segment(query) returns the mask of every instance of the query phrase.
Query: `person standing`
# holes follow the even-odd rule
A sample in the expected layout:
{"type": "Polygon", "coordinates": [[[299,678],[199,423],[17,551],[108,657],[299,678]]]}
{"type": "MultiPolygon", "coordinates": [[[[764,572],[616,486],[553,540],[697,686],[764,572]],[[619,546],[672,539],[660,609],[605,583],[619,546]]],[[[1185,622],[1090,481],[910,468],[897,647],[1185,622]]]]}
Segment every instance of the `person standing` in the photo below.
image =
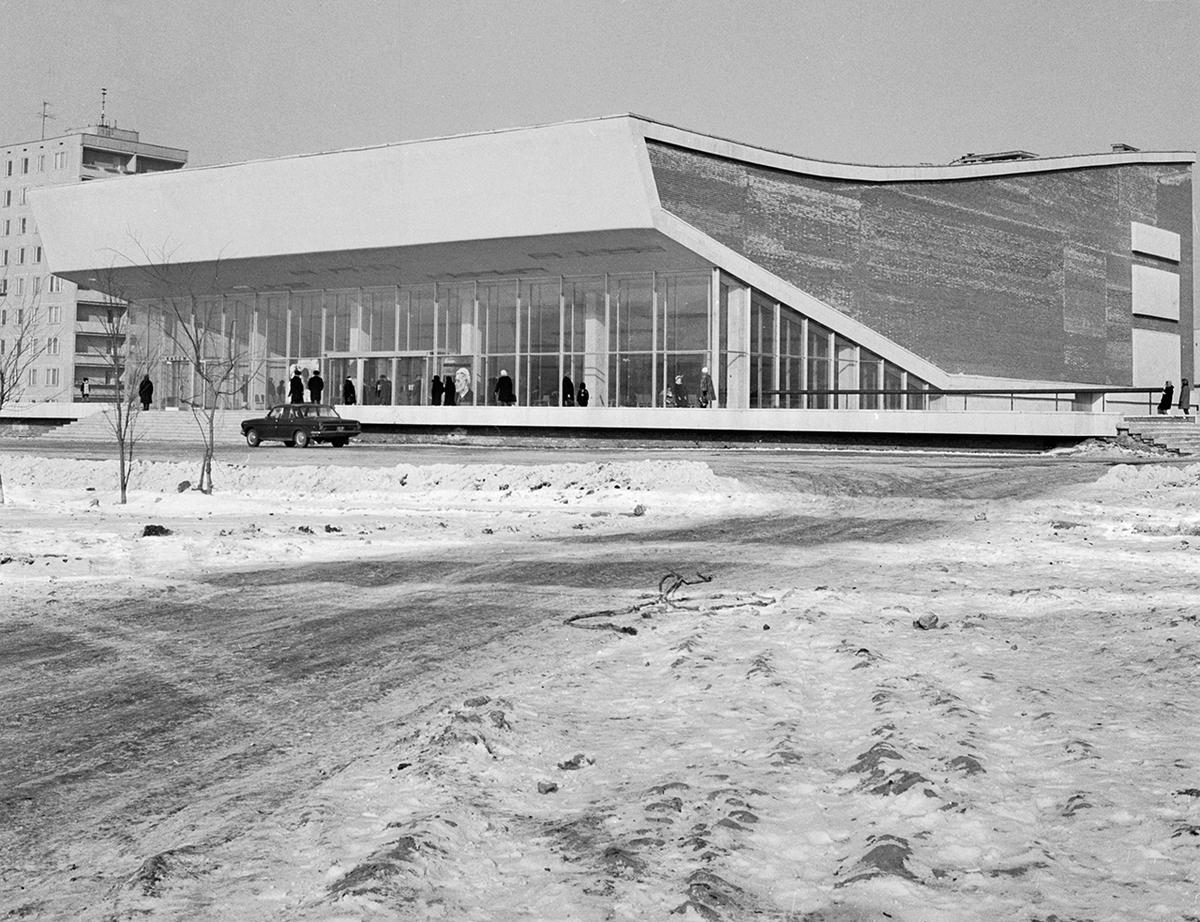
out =
{"type": "Polygon", "coordinates": [[[707,407],[713,404],[714,400],[713,385],[712,379],[707,366],[701,368],[701,377],[698,401],[700,407],[707,407]]]}
{"type": "Polygon", "coordinates": [[[500,405],[507,406],[512,406],[516,401],[513,382],[507,371],[502,369],[494,389],[494,393],[497,401],[500,405]]]}
{"type": "Polygon", "coordinates": [[[1187,378],[1183,378],[1181,382],[1178,406],[1185,416],[1188,415],[1188,411],[1190,406],[1190,394],[1191,386],[1187,378]]]}
{"type": "Polygon", "coordinates": [[[79,387],[80,389],[81,400],[85,402],[89,399],[90,393],[90,383],[88,378],[84,377],[80,383],[79,387]]]}
{"type": "Polygon", "coordinates": [[[385,373],[381,373],[377,386],[377,403],[380,405],[391,405],[393,401],[392,388],[392,383],[385,373]]]}
{"type": "Polygon", "coordinates": [[[444,376],[443,385],[443,405],[448,406],[456,406],[454,379],[448,374],[444,376]]]}
{"type": "Polygon", "coordinates": [[[356,389],[353,381],[350,376],[346,376],[343,386],[343,404],[348,405],[355,405],[356,401],[356,389]]]}
{"type": "Polygon", "coordinates": [[[304,384],[299,367],[297,367],[294,372],[289,384],[289,400],[292,405],[304,403],[304,384]]]}
{"type": "Polygon", "coordinates": [[[683,381],[682,375],[676,375],[671,388],[671,395],[674,407],[687,407],[689,403],[687,391],[683,381]]]}
{"type": "Polygon", "coordinates": [[[561,406],[575,406],[575,393],[572,381],[569,376],[564,375],[562,380],[561,401],[561,406]]]}
{"type": "Polygon", "coordinates": [[[1159,415],[1165,415],[1171,406],[1173,398],[1173,383],[1168,379],[1165,384],[1161,399],[1158,405],[1157,411],[1159,415]]]}
{"type": "Polygon", "coordinates": [[[576,405],[580,407],[585,407],[589,404],[590,395],[585,382],[581,380],[576,395],[576,405]]]}
{"type": "Polygon", "coordinates": [[[153,384],[148,374],[145,374],[140,384],[138,392],[143,411],[148,411],[153,397],[153,384]]]}
{"type": "Polygon", "coordinates": [[[309,378],[308,387],[310,398],[310,402],[316,404],[320,404],[324,386],[324,382],[319,372],[319,369],[314,369],[309,378]]]}
{"type": "Polygon", "coordinates": [[[444,386],[441,377],[435,374],[431,380],[431,388],[430,392],[431,396],[430,404],[434,406],[438,406],[442,405],[444,386]]]}

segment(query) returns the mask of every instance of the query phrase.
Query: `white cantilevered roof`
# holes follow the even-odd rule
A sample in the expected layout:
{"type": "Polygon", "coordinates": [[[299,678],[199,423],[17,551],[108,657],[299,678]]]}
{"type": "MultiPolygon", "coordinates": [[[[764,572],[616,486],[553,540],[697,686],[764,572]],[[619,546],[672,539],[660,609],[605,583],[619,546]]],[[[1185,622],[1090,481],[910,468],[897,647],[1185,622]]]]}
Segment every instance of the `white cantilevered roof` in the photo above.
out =
{"type": "Polygon", "coordinates": [[[29,193],[52,272],[66,276],[147,262],[190,263],[430,245],[436,243],[653,227],[649,178],[628,119],[604,119],[530,129],[441,139],[42,188],[29,193]]]}
{"type": "Polygon", "coordinates": [[[1184,152],[1130,152],[943,166],[872,166],[834,163],[789,155],[681,129],[631,114],[541,126],[40,188],[29,192],[51,270],[75,281],[104,269],[155,262],[188,264],[355,251],[380,251],[447,243],[655,228],[659,203],[645,144],[647,139],[795,173],[864,182],[913,182],[973,178],[1146,162],[1194,162],[1195,154],[1184,152]]]}

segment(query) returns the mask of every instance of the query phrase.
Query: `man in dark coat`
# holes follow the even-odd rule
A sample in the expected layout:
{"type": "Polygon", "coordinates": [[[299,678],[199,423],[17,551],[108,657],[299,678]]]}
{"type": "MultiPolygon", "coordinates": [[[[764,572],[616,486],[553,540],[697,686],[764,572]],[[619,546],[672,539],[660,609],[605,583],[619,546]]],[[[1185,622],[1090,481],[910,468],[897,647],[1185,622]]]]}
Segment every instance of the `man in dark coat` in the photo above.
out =
{"type": "Polygon", "coordinates": [[[431,383],[431,397],[430,404],[434,406],[438,406],[442,405],[444,386],[441,377],[435,374],[432,378],[431,383]]]}
{"type": "Polygon", "coordinates": [[[587,407],[590,398],[590,395],[585,382],[581,381],[576,394],[576,404],[580,407],[587,407]]]}
{"type": "Polygon", "coordinates": [[[356,402],[356,389],[354,383],[348,375],[343,383],[343,404],[348,405],[354,405],[356,402]]]}
{"type": "Polygon", "coordinates": [[[152,401],[153,395],[153,383],[147,373],[143,378],[139,386],[139,398],[142,404],[142,410],[148,410],[152,401]]]}
{"type": "Polygon", "coordinates": [[[289,400],[291,404],[302,404],[304,401],[304,383],[299,368],[296,368],[289,384],[289,400]]]}
{"type": "Polygon", "coordinates": [[[443,383],[443,405],[448,406],[452,406],[456,405],[455,391],[453,378],[449,375],[445,375],[443,383]]]}
{"type": "Polygon", "coordinates": [[[501,405],[508,406],[515,404],[516,400],[513,382],[507,371],[502,369],[499,377],[496,383],[494,391],[497,402],[501,405]]]}
{"type": "Polygon", "coordinates": [[[1191,386],[1187,378],[1183,378],[1181,382],[1178,407],[1186,416],[1189,411],[1191,386]]]}
{"type": "Polygon", "coordinates": [[[562,380],[561,401],[561,406],[575,406],[575,394],[573,384],[569,376],[564,376],[562,380]]]}
{"type": "Polygon", "coordinates": [[[324,382],[319,372],[319,369],[315,369],[308,380],[308,388],[311,402],[315,404],[320,404],[324,386],[324,382]]]}

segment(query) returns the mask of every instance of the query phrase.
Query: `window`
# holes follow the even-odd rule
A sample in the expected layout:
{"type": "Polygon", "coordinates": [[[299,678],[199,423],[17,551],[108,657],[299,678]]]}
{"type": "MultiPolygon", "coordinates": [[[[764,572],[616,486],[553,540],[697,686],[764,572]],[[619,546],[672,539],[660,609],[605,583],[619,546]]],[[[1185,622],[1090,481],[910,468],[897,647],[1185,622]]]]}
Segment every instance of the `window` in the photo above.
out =
{"type": "Polygon", "coordinates": [[[28,372],[28,384],[31,386],[37,386],[37,368],[30,368],[28,372]]]}
{"type": "Polygon", "coordinates": [[[11,177],[13,174],[13,165],[14,165],[12,160],[8,160],[6,166],[6,176],[11,177]]]}
{"type": "Polygon", "coordinates": [[[37,158],[37,172],[45,172],[45,154],[39,154],[37,158]]]}
{"type": "Polygon", "coordinates": [[[27,197],[28,187],[23,187],[21,190],[20,200],[20,204],[23,205],[27,204],[27,197]]]}
{"type": "Polygon", "coordinates": [[[59,382],[59,368],[51,368],[46,370],[46,386],[58,386],[59,382]]]}
{"type": "Polygon", "coordinates": [[[9,251],[6,249],[0,252],[0,266],[9,266],[9,251]]]}
{"type": "Polygon", "coordinates": [[[25,262],[26,247],[21,247],[17,249],[17,265],[23,265],[25,262]]]}
{"type": "MultiPolygon", "coordinates": [[[[17,324],[19,325],[24,322],[24,309],[20,307],[17,311],[17,324]]],[[[18,283],[22,280],[18,279],[18,283]]]]}
{"type": "MultiPolygon", "coordinates": [[[[7,294],[8,283],[6,278],[0,278],[0,296],[3,296],[7,294]]],[[[1,324],[5,321],[0,321],[1,324]]]]}
{"type": "MultiPolygon", "coordinates": [[[[61,318],[62,310],[61,306],[56,305],[48,307],[48,323],[61,323],[61,318]]],[[[52,283],[55,277],[50,277],[52,283]]]]}
{"type": "Polygon", "coordinates": [[[57,151],[54,155],[54,169],[61,169],[66,167],[66,162],[67,156],[66,151],[57,151]]]}
{"type": "Polygon", "coordinates": [[[0,310],[0,325],[7,325],[7,310],[0,310]]]}
{"type": "Polygon", "coordinates": [[[5,219],[3,222],[3,235],[7,236],[11,234],[11,219],[5,219]]]}
{"type": "Polygon", "coordinates": [[[23,157],[21,162],[22,166],[21,171],[22,175],[28,174],[29,172],[30,159],[27,157],[23,157]]]}
{"type": "Polygon", "coordinates": [[[48,290],[52,293],[57,293],[63,291],[63,280],[59,277],[51,275],[49,278],[48,290]]]}
{"type": "Polygon", "coordinates": [[[52,337],[47,339],[46,352],[51,355],[58,355],[60,352],[60,345],[58,337],[52,337]]]}
{"type": "Polygon", "coordinates": [[[12,189],[4,191],[3,200],[3,207],[7,207],[11,206],[12,202],[12,189]]]}
{"type": "Polygon", "coordinates": [[[40,293],[41,289],[41,276],[32,276],[32,294],[36,295],[40,293]]]}
{"type": "Polygon", "coordinates": [[[36,265],[36,263],[41,263],[43,254],[43,250],[42,246],[38,245],[34,247],[33,261],[36,265]]]}
{"type": "Polygon", "coordinates": [[[28,226],[27,218],[23,217],[19,219],[19,234],[26,234],[28,226]]]}
{"type": "Polygon", "coordinates": [[[25,277],[20,276],[15,279],[14,292],[16,296],[23,296],[25,292],[25,277]]]}

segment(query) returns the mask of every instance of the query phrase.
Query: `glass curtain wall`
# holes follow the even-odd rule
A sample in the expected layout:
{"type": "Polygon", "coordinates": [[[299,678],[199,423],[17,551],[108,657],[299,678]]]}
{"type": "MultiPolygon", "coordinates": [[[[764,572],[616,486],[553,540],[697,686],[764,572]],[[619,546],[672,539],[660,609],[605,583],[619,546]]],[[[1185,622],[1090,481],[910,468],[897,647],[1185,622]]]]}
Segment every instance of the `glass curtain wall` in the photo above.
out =
{"type": "Polygon", "coordinates": [[[479,369],[479,383],[476,405],[497,406],[496,387],[501,371],[505,371],[511,379],[517,374],[518,326],[518,284],[514,280],[494,283],[479,283],[477,290],[481,361],[479,369]]]}
{"type": "MultiPolygon", "coordinates": [[[[179,324],[166,304],[160,327],[166,400],[181,402],[220,399],[229,406],[268,406],[287,401],[291,371],[299,369],[304,382],[318,366],[326,378],[326,398],[340,402],[345,377],[352,379],[359,404],[425,405],[431,402],[431,376],[448,381],[456,405],[494,406],[496,381],[502,368],[511,375],[518,406],[575,405],[581,382],[588,386],[590,407],[697,407],[703,367],[709,366],[717,387],[717,406],[727,406],[725,390],[734,281],[717,284],[718,303],[712,305],[713,277],[707,270],[476,281],[400,286],[230,294],[178,300],[184,315],[202,333],[205,361],[219,360],[232,350],[244,357],[229,395],[204,395],[190,355],[166,344],[179,324]]],[[[746,400],[750,407],[928,410],[934,390],[913,374],[753,288],[737,323],[748,323],[746,400]]]]}
{"type": "Polygon", "coordinates": [[[709,303],[711,284],[709,275],[686,274],[682,275],[658,275],[657,280],[657,301],[661,319],[659,345],[661,380],[666,381],[667,405],[697,407],[702,368],[709,364],[709,332],[710,328],[709,303]]]}
{"type": "Polygon", "coordinates": [[[559,359],[563,285],[559,278],[522,282],[520,293],[520,325],[522,344],[522,358],[516,369],[515,387],[519,405],[536,406],[555,406],[559,403],[560,369],[559,359]]]}
{"type": "Polygon", "coordinates": [[[775,357],[777,353],[775,341],[775,326],[776,304],[757,291],[753,291],[751,296],[750,315],[749,363],[750,377],[750,406],[755,408],[772,407],[776,405],[774,378],[775,357]]]}

